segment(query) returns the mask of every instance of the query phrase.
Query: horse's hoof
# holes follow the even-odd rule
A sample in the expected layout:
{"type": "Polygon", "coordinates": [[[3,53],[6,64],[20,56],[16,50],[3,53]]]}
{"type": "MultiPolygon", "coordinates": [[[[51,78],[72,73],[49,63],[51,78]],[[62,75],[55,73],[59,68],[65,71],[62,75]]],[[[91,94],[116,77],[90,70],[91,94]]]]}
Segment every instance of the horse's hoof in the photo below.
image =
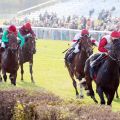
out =
{"type": "Polygon", "coordinates": [[[86,96],[90,96],[90,91],[88,89],[86,94],[88,95],[86,96]]]}
{"type": "Polygon", "coordinates": [[[34,80],[30,81],[34,84],[35,84],[35,81],[34,80]]]}
{"type": "Polygon", "coordinates": [[[79,95],[76,95],[76,99],[79,99],[79,95]]]}
{"type": "Polygon", "coordinates": [[[116,96],[117,99],[119,99],[119,96],[116,96]]]}
{"type": "Polygon", "coordinates": [[[16,83],[11,83],[11,85],[16,86],[16,83]]]}
{"type": "Polygon", "coordinates": [[[85,97],[82,95],[80,95],[80,99],[83,99],[85,97]]]}
{"type": "Polygon", "coordinates": [[[96,100],[95,99],[95,103],[98,104],[98,101],[96,100]]]}

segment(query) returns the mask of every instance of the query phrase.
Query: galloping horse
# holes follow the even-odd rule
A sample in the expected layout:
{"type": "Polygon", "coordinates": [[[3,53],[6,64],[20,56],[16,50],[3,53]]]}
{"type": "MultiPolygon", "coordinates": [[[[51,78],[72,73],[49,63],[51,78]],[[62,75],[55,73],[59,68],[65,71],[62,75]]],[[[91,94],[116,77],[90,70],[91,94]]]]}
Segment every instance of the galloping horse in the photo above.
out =
{"type": "Polygon", "coordinates": [[[18,44],[17,37],[13,34],[12,33],[8,35],[9,42],[8,43],[7,47],[3,53],[2,52],[1,64],[3,75],[4,80],[6,83],[7,77],[6,73],[10,73],[10,76],[9,77],[11,81],[11,84],[16,85],[16,83],[17,71],[19,67],[18,60],[18,50],[19,46],[18,44]]]}
{"type": "MultiPolygon", "coordinates": [[[[1,46],[0,49],[0,82],[2,82],[1,69],[1,59],[2,55],[1,46]]],[[[1,44],[0,43],[0,45],[1,45],[1,44]]]]}
{"type": "MultiPolygon", "coordinates": [[[[0,83],[2,81],[1,70],[1,57],[2,53],[1,48],[1,42],[0,44],[0,83]]],[[[0,42],[2,38],[2,33],[0,33],[0,42]]]]}
{"type": "Polygon", "coordinates": [[[19,62],[21,69],[21,79],[23,82],[23,73],[24,75],[23,65],[25,62],[29,62],[30,69],[31,79],[31,80],[34,84],[33,73],[33,69],[32,71],[33,63],[33,54],[35,47],[35,39],[30,35],[26,37],[28,38],[25,39],[25,43],[22,49],[19,50],[19,62]]]}
{"type": "MultiPolygon", "coordinates": [[[[103,92],[106,95],[107,99],[107,105],[111,105],[113,99],[115,94],[115,91],[117,91],[119,84],[119,70],[120,54],[120,39],[117,39],[113,41],[113,45],[112,43],[110,50],[111,49],[105,61],[105,62],[100,65],[98,70],[96,71],[96,75],[94,76],[96,76],[94,80],[96,84],[96,89],[101,101],[101,104],[105,104],[105,102],[103,92]]],[[[97,55],[96,53],[96,55],[92,55],[91,57],[87,59],[85,67],[85,76],[87,85],[89,92],[89,94],[94,101],[95,102],[97,103],[97,100],[96,100],[92,86],[92,80],[93,78],[91,77],[90,70],[91,69],[90,66],[90,62],[94,60],[97,55]]]]}
{"type": "MultiPolygon", "coordinates": [[[[80,97],[79,96],[79,93],[77,89],[77,86],[75,78],[76,76],[76,79],[80,80],[78,81],[83,80],[81,79],[85,77],[84,70],[85,62],[88,57],[93,53],[92,44],[92,43],[88,37],[87,36],[85,37],[86,36],[82,37],[79,43],[80,52],[76,54],[76,55],[72,63],[73,64],[69,64],[65,59],[65,65],[66,65],[70,76],[73,82],[73,85],[75,89],[76,93],[76,98],[80,97]]],[[[82,90],[82,84],[80,84],[80,95],[81,99],[83,97],[82,90]]],[[[66,57],[68,53],[69,55],[69,50],[66,54],[66,57]]]]}

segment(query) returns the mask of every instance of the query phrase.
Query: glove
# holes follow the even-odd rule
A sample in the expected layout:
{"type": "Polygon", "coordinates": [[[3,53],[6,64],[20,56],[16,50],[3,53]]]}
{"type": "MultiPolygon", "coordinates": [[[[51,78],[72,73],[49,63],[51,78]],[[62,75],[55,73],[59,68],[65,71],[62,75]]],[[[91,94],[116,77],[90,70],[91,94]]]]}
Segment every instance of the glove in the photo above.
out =
{"type": "Polygon", "coordinates": [[[17,42],[19,46],[21,43],[21,41],[19,40],[17,42]]]}

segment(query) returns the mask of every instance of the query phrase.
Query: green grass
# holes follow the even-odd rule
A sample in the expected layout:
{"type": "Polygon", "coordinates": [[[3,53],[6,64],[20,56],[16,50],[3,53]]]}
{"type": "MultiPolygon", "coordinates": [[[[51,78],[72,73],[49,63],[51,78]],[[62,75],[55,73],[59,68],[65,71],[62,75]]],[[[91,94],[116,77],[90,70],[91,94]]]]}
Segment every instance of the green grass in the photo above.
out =
{"type": "MultiPolygon", "coordinates": [[[[75,92],[73,87],[71,78],[70,78],[67,70],[64,65],[64,54],[62,54],[62,50],[63,52],[67,47],[68,49],[68,43],[67,41],[49,40],[38,40],[37,43],[37,52],[35,56],[34,57],[34,64],[33,68],[35,84],[32,84],[30,78],[29,69],[29,65],[27,62],[24,66],[24,72],[25,70],[24,77],[24,82],[21,82],[20,79],[20,69],[18,72],[17,82],[17,86],[16,87],[21,88],[25,88],[30,90],[34,90],[45,89],[52,92],[57,95],[65,99],[74,99],[75,97],[75,92]]],[[[114,111],[119,111],[120,109],[120,99],[114,99],[112,106],[114,111]]],[[[7,83],[0,83],[0,88],[3,89],[14,88],[14,86],[12,86],[11,87],[10,82],[8,79],[7,83]]],[[[93,100],[85,95],[85,97],[82,101],[86,104],[94,104],[93,100]]],[[[98,100],[99,102],[99,99],[97,95],[96,95],[98,100]]],[[[86,94],[85,91],[84,94],[86,94]]]]}

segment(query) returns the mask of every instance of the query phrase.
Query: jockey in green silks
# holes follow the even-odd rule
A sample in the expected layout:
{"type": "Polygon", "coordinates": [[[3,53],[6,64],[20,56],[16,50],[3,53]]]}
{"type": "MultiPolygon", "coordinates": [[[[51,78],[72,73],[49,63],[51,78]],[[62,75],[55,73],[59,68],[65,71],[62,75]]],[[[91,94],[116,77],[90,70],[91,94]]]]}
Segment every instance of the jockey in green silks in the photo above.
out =
{"type": "Polygon", "coordinates": [[[2,41],[1,48],[5,49],[4,48],[7,46],[4,44],[8,43],[8,36],[7,38],[8,34],[13,33],[14,33],[14,35],[20,39],[20,47],[22,47],[24,45],[25,41],[21,34],[20,35],[20,31],[19,33],[14,25],[10,25],[7,30],[5,30],[2,37],[2,41]]]}

